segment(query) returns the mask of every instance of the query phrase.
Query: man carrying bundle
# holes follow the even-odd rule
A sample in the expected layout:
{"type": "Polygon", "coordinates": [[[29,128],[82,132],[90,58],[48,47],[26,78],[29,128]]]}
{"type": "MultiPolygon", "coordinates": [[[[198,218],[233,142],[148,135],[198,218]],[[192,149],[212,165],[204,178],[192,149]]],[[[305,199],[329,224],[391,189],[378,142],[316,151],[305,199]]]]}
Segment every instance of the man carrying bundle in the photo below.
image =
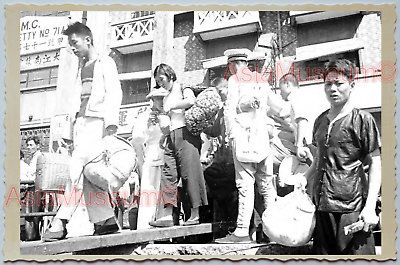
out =
{"type": "MultiPolygon", "coordinates": [[[[100,206],[89,203],[90,196],[94,196],[100,187],[88,179],[88,173],[82,170],[92,157],[91,150],[96,148],[102,138],[116,133],[119,120],[119,110],[122,99],[122,91],[115,62],[111,57],[98,55],[95,49],[91,30],[85,25],[79,22],[74,22],[63,33],[68,36],[68,41],[72,51],[79,59],[78,73],[75,86],[76,92],[76,104],[72,106],[73,110],[71,117],[75,118],[74,125],[74,151],[72,155],[70,166],[70,175],[72,183],[80,192],[83,178],[83,190],[90,221],[95,224],[95,234],[103,234],[119,231],[112,209],[104,204],[100,206]]],[[[65,238],[67,234],[66,225],[75,211],[77,205],[68,205],[64,203],[60,208],[50,227],[43,236],[44,240],[50,241],[65,238]]],[[[69,197],[72,190],[65,192],[69,197]]],[[[90,167],[85,170],[90,171],[90,167]]]]}

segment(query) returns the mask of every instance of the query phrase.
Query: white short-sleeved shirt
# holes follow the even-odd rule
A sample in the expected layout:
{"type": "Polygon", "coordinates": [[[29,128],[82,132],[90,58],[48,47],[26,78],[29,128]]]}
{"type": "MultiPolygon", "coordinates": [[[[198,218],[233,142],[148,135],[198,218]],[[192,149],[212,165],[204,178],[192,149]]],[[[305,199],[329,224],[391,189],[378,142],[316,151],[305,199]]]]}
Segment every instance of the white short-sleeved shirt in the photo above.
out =
{"type": "MultiPolygon", "coordinates": [[[[171,110],[169,115],[170,117],[171,123],[170,130],[172,131],[179,128],[186,126],[185,121],[185,110],[183,109],[173,109],[175,110],[171,110]]],[[[172,88],[170,93],[168,95],[164,97],[163,102],[164,106],[167,106],[171,104],[171,102],[172,102],[184,99],[183,92],[183,91],[180,84],[176,82],[174,82],[173,88],[172,88]]]]}
{"type": "Polygon", "coordinates": [[[29,165],[22,160],[20,160],[20,179],[21,181],[25,181],[30,180],[28,175],[29,171],[29,165]]]}
{"type": "Polygon", "coordinates": [[[33,156],[29,164],[28,179],[29,180],[35,181],[36,177],[37,160],[41,153],[40,151],[36,151],[33,155],[33,156]]]}

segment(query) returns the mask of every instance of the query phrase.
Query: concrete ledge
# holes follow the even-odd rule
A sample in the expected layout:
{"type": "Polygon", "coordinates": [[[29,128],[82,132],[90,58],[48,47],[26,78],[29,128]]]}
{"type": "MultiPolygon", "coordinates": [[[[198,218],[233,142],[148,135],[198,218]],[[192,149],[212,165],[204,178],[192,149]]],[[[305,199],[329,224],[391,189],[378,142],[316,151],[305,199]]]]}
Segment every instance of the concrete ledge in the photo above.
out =
{"type": "Polygon", "coordinates": [[[87,251],[83,251],[72,253],[76,255],[175,255],[193,255],[210,256],[243,255],[249,256],[258,255],[311,255],[312,242],[311,242],[304,246],[295,248],[291,247],[287,247],[275,244],[218,244],[214,243],[202,244],[144,244],[126,245],[115,247],[89,250],[87,251]]]}
{"type": "Polygon", "coordinates": [[[21,255],[50,255],[64,253],[70,253],[80,251],[118,246],[118,247],[131,244],[150,242],[158,240],[168,240],[171,238],[175,238],[184,237],[192,235],[210,234],[214,231],[218,231],[225,224],[219,223],[205,223],[203,224],[188,226],[176,226],[164,228],[155,228],[140,230],[123,230],[117,233],[113,234],[98,236],[90,236],[74,237],[56,241],[54,242],[43,242],[39,241],[25,242],[20,242],[20,251],[21,255]]]}

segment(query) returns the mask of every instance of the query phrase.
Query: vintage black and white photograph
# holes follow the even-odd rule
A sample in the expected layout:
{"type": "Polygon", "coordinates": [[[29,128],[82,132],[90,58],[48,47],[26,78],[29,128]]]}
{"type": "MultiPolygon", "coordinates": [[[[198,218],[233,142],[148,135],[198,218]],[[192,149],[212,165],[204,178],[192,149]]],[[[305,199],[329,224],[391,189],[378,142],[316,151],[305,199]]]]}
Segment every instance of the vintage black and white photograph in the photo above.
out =
{"type": "MultiPolygon", "coordinates": [[[[383,201],[382,182],[382,83],[392,83],[396,73],[394,64],[382,60],[382,22],[385,12],[350,8],[324,11],[297,11],[283,10],[233,11],[117,11],[113,9],[98,11],[20,11],[19,29],[20,39],[20,185],[18,193],[20,203],[19,230],[20,257],[34,255],[135,256],[271,256],[352,257],[356,256],[379,257],[384,252],[382,230],[383,201]]],[[[9,188],[5,197],[6,204],[16,197],[9,188]]]]}

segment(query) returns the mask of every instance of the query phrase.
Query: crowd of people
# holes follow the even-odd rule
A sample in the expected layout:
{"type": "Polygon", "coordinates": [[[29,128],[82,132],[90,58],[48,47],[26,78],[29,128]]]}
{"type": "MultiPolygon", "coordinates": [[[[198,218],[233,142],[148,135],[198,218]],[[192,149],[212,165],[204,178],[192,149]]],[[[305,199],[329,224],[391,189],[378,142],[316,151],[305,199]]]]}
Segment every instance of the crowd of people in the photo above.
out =
{"type": "MultiPolygon", "coordinates": [[[[244,49],[232,49],[225,51],[229,76],[212,80],[210,85],[218,94],[222,102],[216,115],[210,118],[213,125],[203,129],[201,136],[190,133],[185,122],[185,112],[197,102],[193,90],[180,84],[174,69],[168,64],[161,63],[154,70],[153,75],[156,85],[147,96],[151,104],[151,109],[139,115],[134,124],[131,141],[136,157],[135,172],[139,177],[141,193],[159,193],[157,203],[138,204],[137,230],[153,227],[189,226],[199,224],[201,219],[201,207],[208,205],[211,198],[219,205],[224,221],[235,221],[235,229],[224,237],[216,239],[215,243],[251,243],[250,231],[254,208],[261,217],[265,209],[276,201],[280,194],[277,176],[280,163],[287,157],[294,156],[302,163],[308,164],[309,168],[305,175],[307,182],[307,191],[316,207],[316,225],[314,235],[314,254],[375,254],[372,230],[378,221],[375,209],[381,184],[380,165],[380,137],[378,128],[373,118],[368,112],[355,108],[351,96],[354,89],[355,64],[345,59],[335,60],[326,66],[324,74],[324,90],[331,107],[315,120],[311,138],[307,136],[309,99],[302,97],[297,78],[292,72],[280,77],[279,86],[280,95],[272,90],[268,82],[262,79],[265,55],[244,49]],[[187,212],[183,222],[175,221],[174,212],[182,197],[186,197],[187,212]],[[363,230],[349,235],[344,234],[343,227],[359,220],[364,220],[363,230]],[[363,170],[366,159],[370,160],[368,174],[363,170]]],[[[76,22],[65,31],[72,51],[80,59],[79,72],[76,83],[77,101],[74,112],[74,149],[71,160],[70,171],[72,184],[82,189],[85,198],[99,190],[112,191],[98,184],[98,177],[105,183],[111,183],[112,173],[97,173],[96,178],[92,176],[92,172],[83,170],[82,156],[99,140],[106,136],[116,135],[122,92],[115,63],[109,56],[99,57],[94,49],[92,33],[86,25],[76,22]]],[[[89,219],[94,225],[96,235],[114,233],[120,229],[111,205],[102,207],[88,206],[89,219]]],[[[75,209],[62,204],[50,227],[42,237],[47,241],[63,239],[67,233],[66,225],[75,209]]],[[[33,154],[39,143],[34,139],[28,139],[27,144],[33,154]]],[[[31,166],[24,175],[31,179],[31,166]]],[[[128,177],[120,177],[121,187],[128,177]]]]}

